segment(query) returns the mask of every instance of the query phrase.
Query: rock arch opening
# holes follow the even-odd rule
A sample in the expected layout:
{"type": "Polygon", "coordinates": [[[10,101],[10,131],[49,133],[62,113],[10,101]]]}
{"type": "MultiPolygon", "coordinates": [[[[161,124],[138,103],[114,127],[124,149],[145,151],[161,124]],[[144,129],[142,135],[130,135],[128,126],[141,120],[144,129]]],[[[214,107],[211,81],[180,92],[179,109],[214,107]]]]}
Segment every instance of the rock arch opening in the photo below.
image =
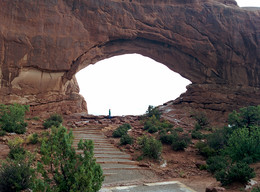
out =
{"type": "Polygon", "coordinates": [[[110,108],[113,115],[139,115],[144,113],[150,104],[151,105],[156,106],[177,98],[186,91],[186,86],[190,84],[191,82],[177,73],[171,70],[163,64],[159,63],[148,57],[143,56],[139,54],[126,54],[124,55],[116,56],[100,61],[81,70],[76,75],[80,90],[80,94],[83,95],[87,103],[88,113],[96,115],[107,115],[110,108]]]}
{"type": "Polygon", "coordinates": [[[85,100],[80,96],[75,74],[90,64],[117,55],[132,53],[138,53],[160,62],[192,82],[187,91],[170,107],[191,107],[218,113],[222,116],[226,112],[248,105],[256,105],[260,103],[260,56],[259,51],[260,39],[259,10],[255,9],[249,10],[240,8],[234,0],[207,0],[199,1],[181,0],[139,1],[93,0],[77,1],[71,0],[53,1],[48,0],[44,1],[0,1],[0,6],[4,11],[0,12],[1,23],[0,32],[0,103],[12,103],[17,102],[31,105],[34,111],[74,113],[86,110],[85,100]]]}

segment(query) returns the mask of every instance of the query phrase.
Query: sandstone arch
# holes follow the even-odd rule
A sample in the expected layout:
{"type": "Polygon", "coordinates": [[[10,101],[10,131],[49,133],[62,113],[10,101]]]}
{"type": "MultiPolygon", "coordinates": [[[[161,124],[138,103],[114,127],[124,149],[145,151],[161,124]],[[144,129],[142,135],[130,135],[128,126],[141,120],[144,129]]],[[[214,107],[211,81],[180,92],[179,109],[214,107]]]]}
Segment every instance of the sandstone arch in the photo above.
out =
{"type": "Polygon", "coordinates": [[[173,103],[188,106],[225,112],[243,106],[251,104],[260,104],[260,46],[260,13],[259,9],[249,10],[239,8],[234,0],[95,0],[39,0],[33,1],[24,0],[20,1],[0,1],[0,7],[4,10],[0,14],[0,103],[18,102],[32,105],[32,110],[50,110],[75,112],[86,110],[85,100],[78,94],[79,90],[74,76],[76,72],[90,64],[109,57],[126,53],[138,53],[152,58],[166,65],[173,70],[192,81],[192,84],[184,95],[173,103]]]}

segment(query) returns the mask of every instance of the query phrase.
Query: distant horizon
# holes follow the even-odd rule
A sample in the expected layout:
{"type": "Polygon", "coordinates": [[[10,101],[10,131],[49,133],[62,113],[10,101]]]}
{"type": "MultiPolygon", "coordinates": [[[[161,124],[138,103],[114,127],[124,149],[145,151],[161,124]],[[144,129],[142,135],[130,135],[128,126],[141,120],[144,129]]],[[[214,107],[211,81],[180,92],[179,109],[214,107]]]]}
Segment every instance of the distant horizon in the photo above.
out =
{"type": "MultiPolygon", "coordinates": [[[[110,108],[113,116],[122,115],[140,115],[145,113],[149,105],[157,106],[169,101],[175,99],[185,92],[186,92],[186,86],[192,82],[182,77],[177,73],[173,72],[164,65],[157,62],[147,57],[144,57],[138,54],[127,54],[106,59],[89,66],[77,73],[76,76],[80,89],[80,94],[86,99],[89,114],[98,115],[107,115],[110,108]]],[[[260,0],[237,0],[238,5],[241,7],[260,7],[260,0]]]]}

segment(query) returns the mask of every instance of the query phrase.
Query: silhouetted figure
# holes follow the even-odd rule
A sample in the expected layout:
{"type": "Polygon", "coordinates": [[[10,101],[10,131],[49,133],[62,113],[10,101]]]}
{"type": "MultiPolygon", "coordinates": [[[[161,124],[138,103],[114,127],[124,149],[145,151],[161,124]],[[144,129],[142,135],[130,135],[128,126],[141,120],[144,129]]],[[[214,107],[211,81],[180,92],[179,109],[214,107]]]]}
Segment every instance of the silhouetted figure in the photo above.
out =
{"type": "Polygon", "coordinates": [[[111,119],[111,109],[109,109],[109,119],[111,119]]]}

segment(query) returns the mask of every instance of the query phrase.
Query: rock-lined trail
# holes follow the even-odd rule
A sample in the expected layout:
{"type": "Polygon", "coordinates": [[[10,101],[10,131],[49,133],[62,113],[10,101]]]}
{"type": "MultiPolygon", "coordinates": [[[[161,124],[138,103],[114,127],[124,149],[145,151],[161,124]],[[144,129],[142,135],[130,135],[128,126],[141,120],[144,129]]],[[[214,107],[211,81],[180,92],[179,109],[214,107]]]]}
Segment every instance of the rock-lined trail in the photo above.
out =
{"type": "Polygon", "coordinates": [[[121,151],[112,144],[109,141],[104,135],[101,130],[103,128],[96,126],[87,126],[89,127],[74,128],[73,131],[74,137],[74,141],[73,146],[77,149],[77,143],[82,139],[90,139],[94,141],[94,155],[97,162],[101,164],[105,178],[103,185],[106,186],[111,186],[125,184],[133,184],[145,182],[150,181],[154,181],[157,179],[155,174],[148,170],[144,168],[138,166],[138,162],[132,160],[131,156],[126,153],[121,151]]]}
{"type": "MultiPolygon", "coordinates": [[[[137,161],[133,161],[130,155],[125,152],[120,151],[119,149],[109,142],[110,141],[106,137],[102,132],[102,126],[96,125],[92,125],[73,129],[74,139],[73,147],[77,148],[77,143],[82,139],[89,139],[93,140],[94,144],[94,156],[97,162],[101,165],[105,179],[103,183],[103,186],[100,192],[125,192],[129,191],[140,192],[138,191],[163,192],[173,191],[178,192],[196,192],[181,183],[177,181],[163,182],[157,182],[161,180],[150,170],[146,168],[138,166],[139,163],[137,161]]],[[[82,151],[77,150],[78,154],[82,151]]]]}

